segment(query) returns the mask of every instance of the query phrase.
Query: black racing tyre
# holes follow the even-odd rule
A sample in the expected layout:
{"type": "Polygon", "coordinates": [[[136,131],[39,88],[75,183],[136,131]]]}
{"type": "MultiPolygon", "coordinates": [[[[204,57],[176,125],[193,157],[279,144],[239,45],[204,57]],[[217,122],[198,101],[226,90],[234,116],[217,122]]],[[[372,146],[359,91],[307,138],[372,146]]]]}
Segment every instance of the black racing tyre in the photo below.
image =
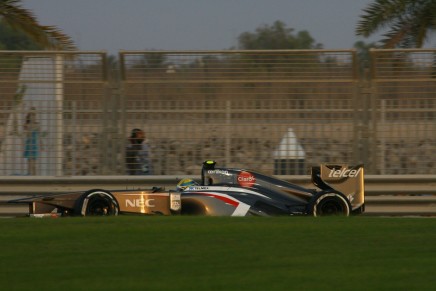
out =
{"type": "Polygon", "coordinates": [[[351,206],[347,198],[343,195],[339,193],[331,192],[325,193],[320,193],[315,196],[312,201],[309,205],[309,213],[315,217],[320,216],[349,216],[351,212],[351,206]]]}
{"type": "Polygon", "coordinates": [[[96,190],[91,190],[84,193],[77,203],[74,211],[76,215],[85,216],[114,216],[118,215],[119,209],[118,203],[111,193],[103,190],[95,189],[96,190]]]}

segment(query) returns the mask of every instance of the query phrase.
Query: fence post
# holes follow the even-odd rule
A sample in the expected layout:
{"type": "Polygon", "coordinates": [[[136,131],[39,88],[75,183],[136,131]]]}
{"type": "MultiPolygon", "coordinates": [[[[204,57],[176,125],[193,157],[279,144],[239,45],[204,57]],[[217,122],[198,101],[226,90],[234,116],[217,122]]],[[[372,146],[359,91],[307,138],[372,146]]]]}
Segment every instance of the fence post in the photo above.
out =
{"type": "Polygon", "coordinates": [[[56,115],[56,131],[55,135],[56,143],[56,149],[55,153],[56,157],[55,176],[62,176],[63,172],[63,110],[63,56],[60,54],[56,54],[55,59],[55,85],[56,115]]]}
{"type": "Polygon", "coordinates": [[[378,152],[377,148],[378,134],[378,101],[378,95],[376,89],[373,85],[374,83],[372,78],[369,83],[370,88],[369,89],[369,100],[370,106],[368,114],[369,115],[369,119],[371,126],[371,131],[370,129],[371,134],[369,137],[369,155],[368,168],[371,173],[375,174],[379,165],[378,160],[378,152]]]}
{"type": "Polygon", "coordinates": [[[125,142],[125,138],[127,135],[127,103],[126,84],[125,59],[123,51],[119,51],[119,75],[118,96],[119,108],[113,109],[119,111],[119,123],[121,128],[118,131],[121,136],[118,140],[118,146],[121,150],[121,157],[122,161],[121,162],[122,166],[120,167],[122,172],[121,174],[126,174],[125,161],[125,149],[126,145],[125,142]]]}
{"type": "MultiPolygon", "coordinates": [[[[379,165],[381,175],[385,175],[386,170],[385,172],[386,164],[385,165],[386,146],[385,137],[382,133],[380,136],[380,167],[379,165]]],[[[386,100],[381,100],[380,117],[380,126],[384,131],[386,120],[386,100]]]]}
{"type": "Polygon", "coordinates": [[[231,120],[231,102],[230,100],[226,100],[226,121],[225,140],[225,158],[226,166],[229,166],[231,161],[231,137],[230,130],[232,121],[231,120]]]}

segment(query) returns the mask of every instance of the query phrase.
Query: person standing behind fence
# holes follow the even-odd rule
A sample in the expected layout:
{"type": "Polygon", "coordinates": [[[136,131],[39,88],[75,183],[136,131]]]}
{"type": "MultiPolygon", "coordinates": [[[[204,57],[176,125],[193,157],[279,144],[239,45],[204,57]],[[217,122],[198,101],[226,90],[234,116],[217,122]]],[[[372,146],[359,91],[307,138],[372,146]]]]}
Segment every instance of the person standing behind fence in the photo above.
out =
{"type": "Polygon", "coordinates": [[[28,171],[28,175],[36,175],[36,166],[37,158],[39,157],[39,153],[42,147],[41,145],[40,132],[40,126],[37,121],[36,110],[33,106],[26,116],[25,120],[24,129],[25,137],[24,156],[27,160],[28,171]]]}
{"type": "Polygon", "coordinates": [[[149,148],[145,140],[145,134],[143,130],[136,128],[131,131],[131,134],[128,140],[126,150],[126,167],[128,175],[152,175],[152,170],[150,156],[149,148]]]}

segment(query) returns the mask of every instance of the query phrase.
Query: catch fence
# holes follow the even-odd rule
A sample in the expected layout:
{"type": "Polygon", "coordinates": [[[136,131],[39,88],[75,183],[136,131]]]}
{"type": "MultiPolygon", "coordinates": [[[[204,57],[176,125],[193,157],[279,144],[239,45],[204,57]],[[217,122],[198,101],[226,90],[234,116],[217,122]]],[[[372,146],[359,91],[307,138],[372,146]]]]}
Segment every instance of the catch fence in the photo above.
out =
{"type": "Polygon", "coordinates": [[[309,167],[322,163],[365,164],[368,174],[436,174],[436,142],[435,50],[372,50],[370,66],[364,67],[355,50],[275,50],[264,51],[121,51],[115,64],[102,52],[0,52],[0,99],[1,175],[26,175],[31,169],[35,175],[77,176],[126,174],[125,149],[131,129],[138,128],[145,130],[153,175],[198,175],[203,159],[216,159],[221,166],[251,168],[270,174],[306,174],[309,167]],[[28,148],[33,129],[40,129],[36,136],[41,143],[33,170],[29,157],[34,153],[28,148]],[[25,126],[26,118],[34,113],[37,124],[25,126]]]}

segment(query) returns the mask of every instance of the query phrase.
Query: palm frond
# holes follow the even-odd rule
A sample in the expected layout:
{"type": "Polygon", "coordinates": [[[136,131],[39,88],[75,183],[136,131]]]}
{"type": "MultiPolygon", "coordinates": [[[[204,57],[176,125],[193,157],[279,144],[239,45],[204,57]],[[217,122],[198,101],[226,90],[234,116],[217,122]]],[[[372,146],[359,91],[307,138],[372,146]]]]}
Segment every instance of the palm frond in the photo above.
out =
{"type": "Polygon", "coordinates": [[[356,28],[356,34],[367,37],[382,29],[391,28],[385,35],[386,39],[382,40],[384,47],[390,48],[398,46],[401,47],[421,47],[426,39],[429,31],[436,29],[436,0],[377,0],[362,11],[364,12],[356,28]]]}
{"type": "Polygon", "coordinates": [[[20,4],[20,0],[0,0],[0,17],[2,22],[17,30],[24,32],[27,36],[46,49],[63,50],[72,50],[76,49],[74,43],[70,37],[54,26],[44,26],[39,24],[36,18],[31,11],[24,9],[20,4]]]}
{"type": "Polygon", "coordinates": [[[377,0],[371,4],[365,9],[363,9],[364,14],[360,16],[361,18],[357,26],[356,31],[356,35],[361,35],[366,37],[375,32],[387,26],[391,25],[394,20],[400,15],[404,12],[406,5],[409,0],[377,0]]]}
{"type": "Polygon", "coordinates": [[[408,36],[410,33],[411,28],[409,25],[402,23],[397,23],[391,27],[391,30],[387,33],[383,35],[386,38],[380,41],[382,42],[384,48],[394,48],[397,46],[405,48],[409,47],[411,43],[410,37],[408,36]]]}

